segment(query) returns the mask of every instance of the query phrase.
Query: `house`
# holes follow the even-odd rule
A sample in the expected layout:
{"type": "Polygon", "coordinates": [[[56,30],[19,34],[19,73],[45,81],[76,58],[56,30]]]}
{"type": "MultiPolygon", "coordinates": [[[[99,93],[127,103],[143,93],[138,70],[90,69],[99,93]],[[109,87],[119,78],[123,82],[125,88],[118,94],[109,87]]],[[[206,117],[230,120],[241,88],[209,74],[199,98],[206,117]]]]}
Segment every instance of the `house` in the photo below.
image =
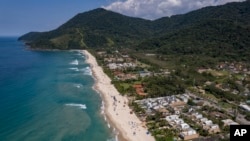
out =
{"type": "Polygon", "coordinates": [[[168,122],[173,121],[180,118],[179,117],[178,115],[169,115],[171,116],[167,116],[166,119],[168,122]]]}
{"type": "Polygon", "coordinates": [[[185,131],[191,127],[186,123],[182,123],[181,125],[180,123],[180,127],[182,131],[185,131]]]}
{"type": "Polygon", "coordinates": [[[198,119],[196,120],[203,118],[202,114],[198,114],[198,112],[195,116],[194,115],[195,119],[198,119]]]}
{"type": "Polygon", "coordinates": [[[178,97],[184,102],[187,103],[188,101],[188,97],[184,96],[186,95],[182,95],[178,97]]]}
{"type": "Polygon", "coordinates": [[[118,68],[118,66],[114,63],[109,63],[108,66],[110,70],[114,70],[118,68]]]}
{"type": "Polygon", "coordinates": [[[124,58],[129,58],[129,56],[125,54],[126,55],[120,55],[124,58]]]}
{"type": "Polygon", "coordinates": [[[139,71],[139,76],[142,77],[151,76],[151,72],[141,71],[139,71]]]}
{"type": "Polygon", "coordinates": [[[117,71],[113,72],[113,73],[117,79],[122,80],[124,78],[125,74],[119,71],[117,71]]]}
{"type": "Polygon", "coordinates": [[[159,108],[157,111],[161,113],[166,116],[168,113],[169,115],[169,111],[165,108],[159,108]]]}
{"type": "Polygon", "coordinates": [[[240,108],[241,108],[246,111],[249,112],[250,112],[250,107],[248,105],[244,104],[240,104],[240,108]]]}
{"type": "Polygon", "coordinates": [[[101,51],[97,52],[97,54],[101,56],[106,54],[106,51],[101,51]]]}
{"type": "Polygon", "coordinates": [[[123,62],[125,60],[122,58],[117,58],[116,61],[119,62],[123,62]]]}
{"type": "Polygon", "coordinates": [[[202,123],[208,120],[207,118],[201,118],[200,120],[202,123]]]}
{"type": "Polygon", "coordinates": [[[181,132],[180,135],[180,137],[184,140],[191,140],[199,137],[199,135],[196,131],[191,128],[189,130],[181,132]]]}
{"type": "Polygon", "coordinates": [[[183,119],[178,119],[180,118],[174,120],[174,122],[178,125],[184,124],[184,123],[183,119]]]}
{"type": "Polygon", "coordinates": [[[238,123],[230,119],[226,119],[221,121],[224,123],[224,126],[236,125],[240,125],[238,123]]]}
{"type": "Polygon", "coordinates": [[[114,58],[104,58],[104,61],[110,63],[115,62],[117,60],[114,58]]]}
{"type": "Polygon", "coordinates": [[[205,120],[207,121],[202,122],[205,126],[209,126],[213,124],[214,123],[210,120],[205,120]]]}
{"type": "MultiPolygon", "coordinates": [[[[135,88],[137,94],[142,96],[146,96],[148,94],[144,93],[143,85],[141,84],[135,84],[134,83],[133,88],[135,88]]],[[[155,106],[157,105],[157,103],[155,105],[153,104],[154,107],[155,106]]]]}
{"type": "Polygon", "coordinates": [[[175,100],[171,101],[171,102],[170,106],[174,108],[175,107],[182,107],[186,105],[186,103],[177,99],[178,100],[175,100]]]}
{"type": "Polygon", "coordinates": [[[219,128],[218,124],[213,124],[209,126],[209,130],[208,131],[210,134],[215,133],[216,133],[220,132],[220,128],[219,128]]]}

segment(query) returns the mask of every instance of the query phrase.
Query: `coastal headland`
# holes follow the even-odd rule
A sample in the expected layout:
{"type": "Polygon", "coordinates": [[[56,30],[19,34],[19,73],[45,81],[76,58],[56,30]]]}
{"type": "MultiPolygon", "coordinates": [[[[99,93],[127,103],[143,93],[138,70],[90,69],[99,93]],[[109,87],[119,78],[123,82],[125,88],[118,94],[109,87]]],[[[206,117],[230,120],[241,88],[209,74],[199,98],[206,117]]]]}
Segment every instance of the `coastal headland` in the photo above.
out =
{"type": "Polygon", "coordinates": [[[93,74],[95,78],[95,82],[94,89],[101,94],[101,96],[104,102],[104,107],[105,115],[111,123],[111,125],[115,127],[118,131],[119,135],[118,136],[119,140],[134,141],[155,141],[154,137],[149,134],[148,135],[148,131],[146,127],[131,110],[128,105],[128,99],[125,97],[119,94],[119,93],[111,82],[111,79],[104,73],[102,68],[98,65],[96,60],[94,56],[90,54],[87,50],[83,50],[82,53],[86,55],[86,62],[90,64],[93,74]]]}

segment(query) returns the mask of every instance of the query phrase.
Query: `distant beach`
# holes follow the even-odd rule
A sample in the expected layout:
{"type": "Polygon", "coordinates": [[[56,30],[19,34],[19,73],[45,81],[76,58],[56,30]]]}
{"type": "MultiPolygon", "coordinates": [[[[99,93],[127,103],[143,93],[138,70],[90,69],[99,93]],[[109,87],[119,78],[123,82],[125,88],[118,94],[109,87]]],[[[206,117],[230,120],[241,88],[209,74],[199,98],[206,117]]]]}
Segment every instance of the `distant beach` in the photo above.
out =
{"type": "Polygon", "coordinates": [[[118,131],[118,133],[119,141],[127,140],[128,141],[155,141],[154,137],[149,134],[147,134],[148,130],[138,118],[131,110],[128,106],[128,99],[125,97],[120,95],[118,91],[116,89],[111,83],[111,79],[104,73],[102,68],[98,65],[96,60],[94,56],[93,56],[87,51],[85,50],[81,52],[86,55],[86,62],[90,64],[91,68],[92,71],[95,78],[95,82],[94,89],[98,92],[100,92],[101,96],[104,101],[104,116],[108,118],[108,121],[110,121],[112,126],[114,126],[118,131]]]}

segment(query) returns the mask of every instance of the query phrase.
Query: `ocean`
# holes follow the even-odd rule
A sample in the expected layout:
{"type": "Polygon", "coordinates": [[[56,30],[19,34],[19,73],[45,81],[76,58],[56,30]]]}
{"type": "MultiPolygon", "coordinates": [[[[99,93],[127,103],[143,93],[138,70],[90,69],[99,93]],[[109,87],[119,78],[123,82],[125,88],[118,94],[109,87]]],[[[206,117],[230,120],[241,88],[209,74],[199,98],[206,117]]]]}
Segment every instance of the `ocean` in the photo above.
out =
{"type": "Polygon", "coordinates": [[[85,63],[85,56],[77,51],[34,51],[26,49],[24,43],[17,41],[17,37],[0,37],[0,140],[3,141],[100,141],[115,140],[115,136],[105,121],[101,113],[102,100],[97,92],[93,90],[94,80],[89,65],[85,63]]]}

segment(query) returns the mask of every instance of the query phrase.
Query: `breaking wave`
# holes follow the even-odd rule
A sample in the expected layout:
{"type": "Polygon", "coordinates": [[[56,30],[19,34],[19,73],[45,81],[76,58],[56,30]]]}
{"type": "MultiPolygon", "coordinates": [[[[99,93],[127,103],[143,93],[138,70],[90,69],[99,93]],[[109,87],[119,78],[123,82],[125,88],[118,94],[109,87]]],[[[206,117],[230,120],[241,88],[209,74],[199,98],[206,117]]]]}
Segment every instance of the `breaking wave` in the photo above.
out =
{"type": "Polygon", "coordinates": [[[68,68],[71,70],[79,71],[79,69],[77,68],[68,68]]]}
{"type": "Polygon", "coordinates": [[[81,109],[87,109],[86,105],[84,104],[79,104],[71,103],[69,104],[64,104],[67,106],[77,107],[81,109]]]}
{"type": "Polygon", "coordinates": [[[77,59],[73,61],[69,64],[74,65],[78,65],[79,63],[77,59]]]}
{"type": "Polygon", "coordinates": [[[82,69],[84,75],[92,75],[92,71],[91,71],[90,67],[85,67],[87,68],[82,69]]]}
{"type": "Polygon", "coordinates": [[[79,88],[83,87],[82,86],[81,84],[74,84],[74,87],[79,88]]]}
{"type": "MultiPolygon", "coordinates": [[[[90,67],[86,67],[82,69],[80,69],[76,67],[72,67],[67,69],[73,70],[77,72],[81,71],[81,73],[82,71],[84,75],[92,75],[92,69],[91,71],[90,67]]],[[[73,63],[72,62],[72,64],[73,64],[73,63]]]]}
{"type": "Polygon", "coordinates": [[[106,140],[108,141],[119,141],[118,138],[118,134],[117,134],[112,138],[106,140]]]}

